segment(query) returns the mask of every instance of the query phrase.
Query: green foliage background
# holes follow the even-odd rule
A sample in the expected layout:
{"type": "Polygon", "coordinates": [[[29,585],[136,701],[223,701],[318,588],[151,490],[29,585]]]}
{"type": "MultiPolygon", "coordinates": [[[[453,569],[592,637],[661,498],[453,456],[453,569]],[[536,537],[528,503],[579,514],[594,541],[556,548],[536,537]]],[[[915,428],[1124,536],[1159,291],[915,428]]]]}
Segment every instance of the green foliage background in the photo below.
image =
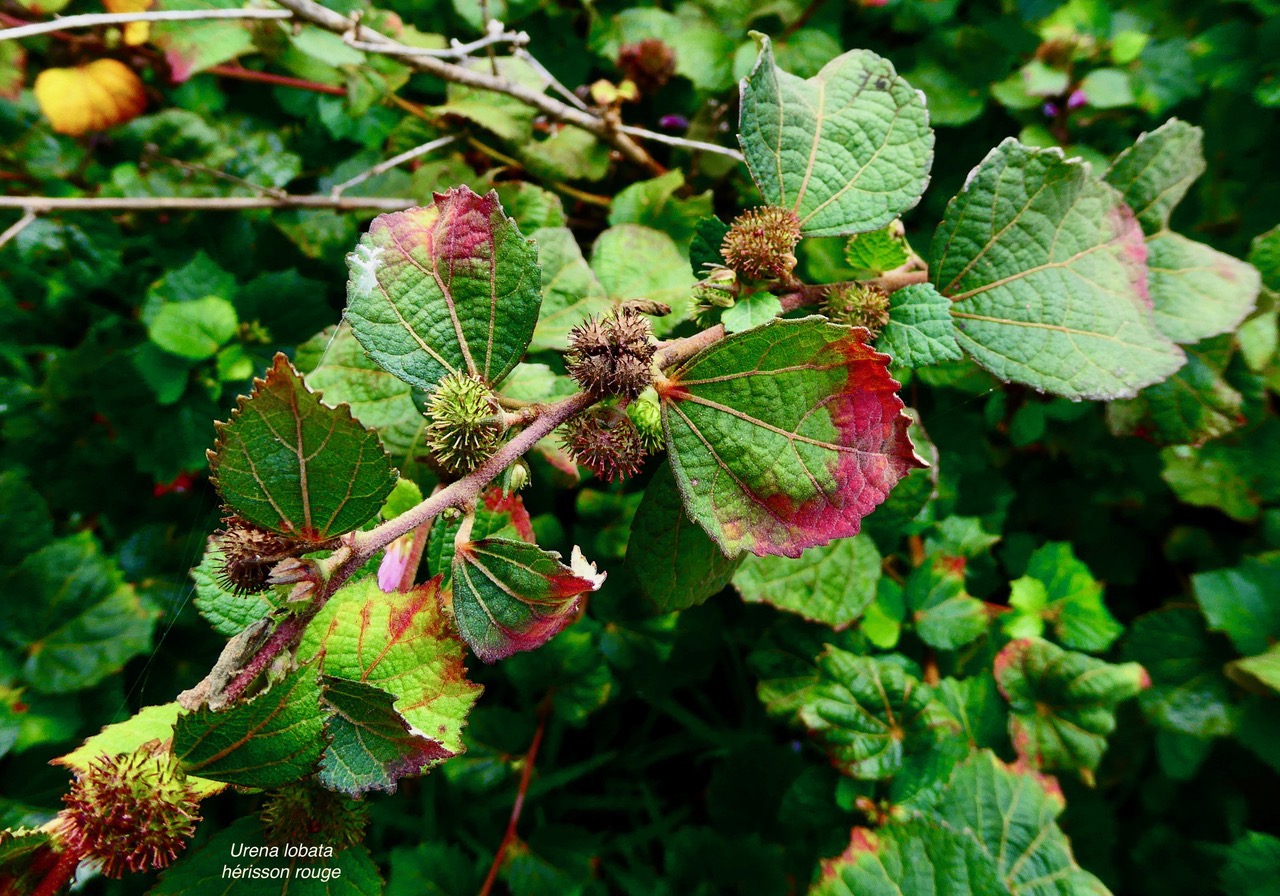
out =
{"type": "MultiPolygon", "coordinates": [[[[222,647],[192,606],[190,578],[218,512],[204,462],[213,427],[278,349],[290,352],[336,320],[344,303],[345,259],[367,220],[328,210],[242,213],[66,214],[41,218],[0,252],[0,826],[43,823],[58,807],[68,774],[46,764],[104,725],[194,684],[222,647]]],[[[1105,586],[1105,606],[1120,624],[1092,650],[1145,665],[1155,686],[1122,706],[1092,787],[1063,773],[1067,810],[1060,820],[1080,863],[1118,893],[1272,893],[1280,776],[1280,709],[1274,689],[1224,664],[1271,649],[1280,635],[1280,425],[1275,416],[1275,261],[1259,254],[1265,309],[1239,341],[1260,363],[1233,362],[1226,377],[1243,396],[1243,426],[1196,449],[1112,436],[1104,404],[1071,402],[996,383],[971,365],[943,364],[906,385],[939,455],[937,499],[911,522],[876,514],[866,526],[891,571],[907,573],[911,535],[926,556],[968,556],[960,591],[993,604],[1020,607],[1001,624],[1030,635],[1059,620],[1035,602],[1105,586]]],[[[487,689],[467,725],[468,752],[390,797],[374,796],[368,843],[394,894],[475,893],[501,836],[542,701],[551,715],[516,848],[503,874],[512,893],[777,894],[805,891],[818,860],[843,850],[872,785],[841,776],[814,740],[769,715],[756,686],[786,673],[785,657],[815,656],[827,640],[860,655],[894,645],[903,597],[867,563],[864,623],[841,633],[726,594],[664,617],[646,613],[620,563],[642,486],[593,481],[566,493],[538,467],[527,500],[541,544],[565,552],[577,542],[612,575],[583,620],[536,652],[470,671],[487,689]]],[[[627,121],[654,127],[665,115],[688,118],[688,136],[712,140],[736,121],[735,84],[756,57],[749,27],[773,34],[779,65],[804,77],[853,46],[878,51],[926,95],[937,142],[930,190],[904,223],[919,251],[969,171],[1006,135],[1084,156],[1099,167],[1171,115],[1204,127],[1208,170],[1174,214],[1174,229],[1240,257],[1277,221],[1280,195],[1273,148],[1280,139],[1280,7],[1277,3],[891,0],[886,5],[690,0],[660,7],[495,0],[489,12],[532,36],[531,50],[568,86],[618,79],[617,46],[656,34],[676,48],[676,78],[623,111],[627,121]],[[1067,111],[1066,69],[1089,103],[1067,111]]],[[[343,97],[199,74],[175,87],[152,75],[150,113],[93,139],[53,135],[28,92],[0,105],[0,186],[16,195],[253,195],[241,182],[322,193],[387,156],[430,139],[436,127],[381,98],[401,74],[370,67],[362,77],[298,46],[260,46],[245,61],[345,89],[343,97]]],[[[349,195],[409,197],[428,204],[433,190],[529,178],[557,193],[582,244],[627,215],[606,201],[645,175],[592,147],[535,148],[532,116],[413,75],[399,94],[468,123],[479,142],[525,160],[519,169],[470,144],[359,184],[349,195]]],[[[643,219],[686,246],[708,205],[727,219],[757,199],[744,169],[716,156],[669,153],[695,195],[643,219]]],[[[944,676],[991,668],[988,639],[936,644],[921,616],[901,635],[904,652],[937,660],[944,676]]],[[[422,32],[466,39],[478,33],[480,7],[472,1],[389,2],[387,7],[422,32]]],[[[843,239],[809,242],[801,266],[816,281],[841,277],[843,239]]],[[[204,837],[254,809],[256,797],[235,794],[207,804],[204,837]]],[[[48,39],[29,43],[29,71],[65,60],[66,48],[48,39]]],[[[92,882],[92,893],[144,892],[136,880],[92,882]]]]}

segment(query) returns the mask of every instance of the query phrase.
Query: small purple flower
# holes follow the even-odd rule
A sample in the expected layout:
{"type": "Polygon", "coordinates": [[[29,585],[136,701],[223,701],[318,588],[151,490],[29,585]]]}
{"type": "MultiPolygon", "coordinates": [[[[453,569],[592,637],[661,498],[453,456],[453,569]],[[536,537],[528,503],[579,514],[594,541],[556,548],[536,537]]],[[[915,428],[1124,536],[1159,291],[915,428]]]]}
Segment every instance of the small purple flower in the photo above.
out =
{"type": "Polygon", "coordinates": [[[1088,97],[1082,89],[1077,88],[1069,96],[1067,102],[1067,110],[1075,110],[1088,104],[1088,97]]]}
{"type": "Polygon", "coordinates": [[[1047,118],[1055,118],[1059,113],[1059,108],[1057,104],[1053,102],[1046,102],[1042,108],[1043,115],[1047,118]]]}
{"type": "Polygon", "coordinates": [[[687,118],[683,116],[675,114],[669,114],[661,117],[658,123],[661,128],[668,130],[684,130],[688,128],[689,122],[687,118]]]}

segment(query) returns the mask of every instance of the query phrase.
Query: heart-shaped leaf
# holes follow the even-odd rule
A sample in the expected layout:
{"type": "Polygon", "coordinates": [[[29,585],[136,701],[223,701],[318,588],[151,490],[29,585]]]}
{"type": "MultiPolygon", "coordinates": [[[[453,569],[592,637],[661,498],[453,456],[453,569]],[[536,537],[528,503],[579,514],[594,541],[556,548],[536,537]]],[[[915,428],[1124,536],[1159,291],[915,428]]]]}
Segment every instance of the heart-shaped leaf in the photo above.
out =
{"type": "Polygon", "coordinates": [[[456,546],[453,559],[451,588],[442,595],[445,608],[453,617],[460,634],[480,660],[489,663],[540,646],[575,620],[581,594],[597,590],[605,579],[575,548],[570,567],[560,562],[559,554],[542,550],[537,545],[500,538],[488,538],[456,546]]]}
{"type": "Polygon", "coordinates": [[[865,345],[866,331],[837,327],[816,316],[797,320],[781,320],[719,341],[673,371],[659,385],[665,434],[673,469],[689,515],[707,531],[728,557],[747,550],[757,554],[796,557],[806,548],[858,533],[861,521],[912,468],[922,466],[906,433],[910,422],[887,369],[888,358],[865,345]]]}
{"type": "Polygon", "coordinates": [[[401,777],[419,774],[428,767],[454,755],[438,742],[415,731],[393,707],[394,697],[384,690],[362,682],[323,675],[323,705],[329,715],[324,728],[330,741],[321,759],[318,780],[328,788],[354,796],[374,790],[394,792],[401,777]]]}
{"type": "Polygon", "coordinates": [[[379,365],[414,386],[428,390],[450,372],[464,372],[497,385],[518,362],[529,345],[541,305],[540,276],[535,243],[524,238],[513,220],[505,215],[495,191],[482,197],[463,186],[435,195],[434,205],[378,216],[348,259],[349,269],[347,319],[361,345],[379,365]]]}
{"type": "Polygon", "coordinates": [[[1140,388],[1168,377],[1183,364],[1184,354],[1156,326],[1146,288],[1146,249],[1140,228],[1116,190],[1092,175],[1086,162],[1065,159],[1058,149],[1034,149],[1007,138],[970,175],[963,190],[951,201],[933,240],[930,267],[939,291],[951,298],[959,345],[996,376],[1071,398],[1111,398],[1131,396],[1140,388]]]}
{"type": "Polygon", "coordinates": [[[375,433],[360,424],[345,405],[333,409],[322,404],[319,395],[310,391],[284,354],[277,354],[265,380],[256,380],[250,397],[240,399],[228,422],[214,424],[219,436],[216,446],[208,455],[215,482],[224,502],[243,518],[261,527],[314,542],[322,542],[355,529],[376,515],[395,483],[396,474],[375,433]]]}
{"type": "Polygon", "coordinates": [[[1098,764],[1105,749],[1107,736],[1114,730],[1116,704],[1137,695],[1152,683],[1145,669],[1136,663],[1113,665],[1077,652],[1067,651],[1040,639],[1019,639],[1008,643],[995,658],[995,676],[1001,691],[1010,704],[1010,734],[1017,752],[1038,768],[1078,769],[1087,779],[1098,764]]]}
{"type": "Polygon", "coordinates": [[[861,656],[830,646],[818,660],[819,682],[805,697],[799,717],[828,749],[839,769],[856,778],[876,780],[891,777],[901,770],[908,753],[926,750],[946,732],[958,732],[959,726],[929,689],[895,663],[871,657],[861,656]]]}
{"type": "Polygon", "coordinates": [[[795,211],[804,236],[835,236],[877,230],[916,205],[924,191],[932,162],[934,141],[923,96],[898,75],[890,62],[867,50],[851,50],[828,63],[812,79],[805,80],[777,68],[768,37],[755,33],[761,49],[756,64],[741,86],[740,140],[749,169],[766,203],[795,211]]]}
{"type": "Polygon", "coordinates": [[[323,675],[374,685],[394,698],[394,708],[417,734],[432,739],[454,754],[464,751],[461,733],[468,713],[483,689],[467,680],[462,644],[448,632],[448,624],[438,606],[438,578],[405,592],[383,593],[372,575],[339,590],[310,623],[298,648],[298,657],[306,662],[319,655],[323,675]]]}

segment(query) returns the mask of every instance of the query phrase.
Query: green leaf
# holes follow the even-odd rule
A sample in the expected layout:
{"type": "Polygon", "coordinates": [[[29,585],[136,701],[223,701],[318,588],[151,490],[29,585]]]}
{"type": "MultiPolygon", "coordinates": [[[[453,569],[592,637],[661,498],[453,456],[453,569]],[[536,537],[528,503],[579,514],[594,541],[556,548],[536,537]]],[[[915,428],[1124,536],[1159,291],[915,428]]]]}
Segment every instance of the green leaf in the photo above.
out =
{"type": "Polygon", "coordinates": [[[1148,234],[1155,234],[1167,229],[1171,212],[1183,198],[1192,184],[1205,170],[1202,129],[1176,119],[1171,119],[1155,130],[1140,135],[1133,146],[1119,154],[1105,175],[1106,181],[1121,191],[1123,198],[1148,234]]]}
{"type": "Polygon", "coordinates": [[[900,225],[891,224],[885,228],[853,236],[849,240],[845,249],[845,258],[848,264],[862,275],[873,277],[903,265],[908,260],[909,248],[902,234],[900,225]]]}
{"type": "Polygon", "coordinates": [[[483,689],[467,680],[462,644],[453,636],[438,603],[438,580],[432,580],[408,592],[382,593],[372,575],[338,590],[309,625],[298,648],[299,659],[306,662],[319,655],[321,672],[326,676],[356,681],[379,688],[395,698],[394,708],[417,733],[432,739],[454,754],[463,752],[462,731],[467,715],[483,689]]]}
{"type": "Polygon", "coordinates": [[[500,538],[488,538],[456,546],[452,566],[452,584],[443,601],[464,640],[481,660],[489,664],[519,651],[536,649],[576,619],[582,594],[597,590],[606,578],[575,549],[571,567],[561,563],[559,554],[542,550],[537,545],[500,538]]]}
{"type": "Polygon", "coordinates": [[[729,232],[730,226],[715,216],[707,216],[698,220],[695,225],[695,232],[690,245],[689,253],[691,270],[695,276],[702,277],[706,266],[724,265],[725,260],[721,252],[724,237],[729,232]]]}
{"type": "Polygon", "coordinates": [[[748,556],[733,577],[733,583],[745,602],[767,604],[840,630],[857,621],[875,598],[881,574],[881,556],[874,543],[866,534],[853,537],[836,539],[826,546],[810,547],[798,558],[748,556]]]}
{"type": "Polygon", "coordinates": [[[181,859],[163,872],[158,883],[148,892],[148,896],[205,896],[215,893],[243,896],[381,896],[383,890],[381,876],[367,849],[361,845],[337,851],[331,858],[286,857],[283,847],[265,850],[266,855],[248,856],[229,862],[228,858],[242,847],[264,847],[269,843],[257,817],[244,817],[216,833],[190,855],[181,859]]]}
{"type": "Polygon", "coordinates": [[[943,826],[925,821],[913,821],[908,823],[890,825],[875,831],[855,827],[849,848],[837,858],[823,861],[821,876],[809,891],[809,896],[1010,896],[1010,892],[1001,882],[991,861],[971,837],[943,826]]]}
{"type": "Polygon", "coordinates": [[[1258,655],[1236,660],[1227,667],[1227,673],[1241,685],[1254,690],[1280,692],[1280,644],[1273,644],[1267,651],[1258,655]]]}
{"type": "Polygon", "coordinates": [[[319,543],[355,529],[375,516],[395,483],[395,472],[375,433],[354,420],[348,407],[330,408],[322,404],[318,395],[310,391],[284,354],[278,354],[265,380],[255,380],[251,396],[241,398],[228,423],[217,423],[218,442],[208,459],[222,500],[238,514],[258,526],[319,543]]]}
{"type": "MultiPolygon", "coordinates": [[[[518,99],[472,86],[452,82],[447,85],[446,104],[436,108],[437,112],[466,119],[493,133],[509,144],[520,145],[532,139],[537,109],[518,99]]],[[[498,74],[506,80],[535,93],[545,91],[546,83],[537,71],[522,59],[507,56],[494,59],[470,60],[466,67],[492,74],[492,66],[496,66],[498,74]]]]}
{"type": "Polygon", "coordinates": [[[1182,502],[1197,506],[1214,507],[1236,520],[1251,521],[1258,518],[1263,503],[1273,503],[1280,499],[1280,468],[1270,461],[1280,450],[1280,424],[1273,418],[1267,418],[1260,425],[1234,433],[1226,439],[1212,441],[1198,448],[1176,445],[1160,452],[1163,465],[1162,477],[1182,502]]]}
{"type": "Polygon", "coordinates": [[[0,601],[0,638],[20,656],[22,678],[39,693],[67,693],[91,687],[123,667],[127,661],[149,650],[158,612],[143,604],[133,587],[125,582],[117,563],[102,554],[92,534],[84,532],[51,543],[28,556],[0,580],[0,587],[13,598],[0,601]]]}
{"type": "Polygon", "coordinates": [[[793,210],[799,218],[804,236],[837,236],[879,229],[916,205],[924,191],[932,162],[934,139],[923,97],[899,76],[890,62],[867,50],[852,50],[831,61],[808,81],[777,69],[768,37],[753,32],[760,46],[759,59],[741,89],[740,139],[750,172],[767,204],[793,210]]]}
{"type": "Polygon", "coordinates": [[[938,815],[951,829],[967,833],[976,840],[1012,896],[1107,896],[1108,892],[1101,882],[1076,864],[1067,838],[1055,821],[1066,805],[1057,781],[1022,767],[1005,765],[992,752],[983,750],[971,756],[956,768],[938,804],[938,815]]]}
{"type": "Polygon", "coordinates": [[[250,701],[216,712],[207,709],[180,715],[175,726],[173,751],[184,771],[191,775],[246,787],[266,788],[283,786],[298,781],[314,772],[326,745],[316,668],[311,664],[292,672],[250,701]]]}
{"type": "Polygon", "coordinates": [[[1275,873],[1275,869],[1280,866],[1280,838],[1266,833],[1250,831],[1229,846],[1220,874],[1221,892],[1241,896],[1280,896],[1280,882],[1275,873]]]}
{"type": "Polygon", "coordinates": [[[1135,398],[1109,403],[1107,410],[1108,427],[1117,435],[1140,435],[1162,445],[1199,445],[1237,429],[1246,421],[1243,412],[1244,397],[1225,380],[1224,373],[1234,348],[1233,339],[1222,337],[1186,347],[1187,363],[1169,379],[1143,389],[1135,398]]]}
{"type": "Polygon", "coordinates": [[[721,312],[720,319],[727,333],[739,333],[764,325],[782,313],[782,305],[778,296],[767,292],[758,292],[739,299],[730,307],[721,312]]]}
{"type": "Polygon", "coordinates": [[[320,761],[318,780],[327,788],[352,796],[357,796],[375,790],[393,793],[400,778],[420,774],[429,767],[454,755],[437,741],[413,729],[393,707],[395,698],[384,690],[365,683],[326,675],[322,677],[322,706],[329,715],[324,726],[329,742],[320,761]]]}
{"type": "MultiPolygon", "coordinates": [[[[520,495],[504,495],[496,485],[485,493],[475,512],[471,535],[473,539],[496,537],[518,539],[532,542],[534,538],[529,515],[520,495]]],[[[445,519],[442,515],[433,521],[425,557],[430,575],[441,577],[441,590],[447,588],[451,581],[455,538],[462,524],[462,519],[445,519]]]]}
{"type": "Polygon", "coordinates": [[[1135,620],[1125,641],[1124,658],[1139,662],[1150,674],[1153,685],[1139,695],[1139,704],[1145,717],[1160,729],[1201,738],[1230,734],[1232,728],[1230,687],[1222,671],[1225,659],[1210,641],[1201,614],[1192,607],[1171,607],[1146,614],[1135,620]]]}
{"type": "MultiPolygon", "coordinates": [[[[253,33],[250,29],[250,21],[155,22],[151,29],[151,40],[157,46],[163,49],[173,83],[183,83],[195,74],[254,50],[253,33]]],[[[164,10],[232,9],[240,6],[239,0],[165,0],[164,10]]]]}
{"type": "Polygon", "coordinates": [[[1147,239],[1149,286],[1157,325],[1166,336],[1181,344],[1191,344],[1210,336],[1233,331],[1254,309],[1260,286],[1259,273],[1254,267],[1233,257],[1175,233],[1163,232],[1147,239]]]}
{"type": "Polygon", "coordinates": [[[696,281],[687,264],[687,258],[671,238],[664,233],[636,224],[621,224],[605,230],[593,244],[590,265],[611,300],[616,303],[634,299],[642,299],[667,304],[673,309],[670,315],[650,319],[655,335],[664,336],[693,314],[691,290],[696,281]]]}
{"type": "Polygon", "coordinates": [[[178,303],[165,303],[147,326],[150,340],[164,350],[184,358],[202,360],[213,357],[224,343],[230,340],[236,333],[239,323],[235,307],[226,299],[215,296],[208,296],[195,300],[178,303]]]}
{"type": "Polygon", "coordinates": [[[960,360],[963,355],[956,341],[955,330],[950,311],[951,301],[937,292],[930,284],[913,284],[892,293],[890,297],[889,321],[876,343],[877,350],[890,354],[895,365],[913,368],[926,366],[949,360],[960,360]]]}
{"type": "Polygon", "coordinates": [[[625,566],[634,578],[641,592],[656,612],[663,613],[698,605],[727,586],[741,562],[741,557],[726,557],[700,526],[693,523],[686,514],[669,464],[663,462],[648,484],[631,525],[625,566]]]}
{"type": "Polygon", "coordinates": [[[223,558],[222,552],[208,545],[199,565],[191,570],[190,574],[195,586],[193,602],[203,618],[210,624],[217,633],[229,638],[233,637],[268,614],[277,603],[269,598],[275,595],[272,591],[256,594],[240,594],[223,587],[219,581],[223,558]]]}
{"type": "Polygon", "coordinates": [[[565,351],[570,330],[585,319],[608,311],[614,305],[588,264],[572,231],[566,227],[538,229],[530,235],[537,245],[541,262],[541,311],[532,338],[531,348],[565,351]]]}
{"type": "Polygon", "coordinates": [[[1116,705],[1150,687],[1151,679],[1138,663],[1109,664],[1080,653],[1066,651],[1044,640],[1022,639],[1008,643],[995,658],[995,676],[1001,691],[1010,704],[1010,734],[1017,752],[1038,768],[1077,769],[1088,779],[1106,748],[1106,737],[1114,730],[1116,705]]]}
{"type": "Polygon", "coordinates": [[[1040,636],[1046,623],[1053,630],[1055,639],[1068,648],[1097,653],[1105,652],[1124,630],[1103,603],[1103,587],[1093,576],[1087,566],[1075,557],[1069,543],[1051,542],[1040,547],[1029,558],[1025,577],[1013,583],[1013,594],[1009,602],[1015,611],[1004,618],[1005,630],[1017,636],[1040,636]]]}
{"type": "Polygon", "coordinates": [[[711,190],[684,198],[677,196],[685,189],[685,177],[682,171],[676,169],[653,179],[635,183],[625,188],[615,196],[610,207],[608,221],[611,226],[629,223],[642,225],[666,233],[681,249],[688,249],[694,237],[699,221],[713,214],[711,190]]]}
{"type": "Polygon", "coordinates": [[[376,431],[383,445],[396,460],[407,466],[428,454],[423,442],[427,419],[414,400],[412,387],[375,364],[361,348],[349,326],[340,324],[324,330],[299,347],[296,360],[299,369],[305,371],[307,387],[321,394],[322,403],[335,408],[342,403],[348,405],[353,416],[365,426],[376,431]]]}
{"type": "Polygon", "coordinates": [[[996,376],[1071,398],[1114,398],[1131,396],[1142,387],[1166,378],[1182,365],[1185,355],[1157,329],[1146,290],[1145,247],[1140,229],[1114,189],[1093,176],[1086,162],[1064,159],[1059,149],[1037,150],[1007,138],[970,175],[963,190],[948,205],[946,215],[933,240],[931,269],[940,292],[952,299],[959,345],[996,376]]]}
{"type": "Polygon", "coordinates": [[[482,197],[463,186],[435,195],[434,205],[378,216],[348,259],[349,269],[347,319],[361,345],[379,365],[414,386],[429,390],[449,372],[465,372],[497,385],[516,364],[530,344],[541,301],[537,248],[505,214],[495,192],[482,197]]]}
{"type": "Polygon", "coordinates": [[[860,342],[859,333],[812,318],[782,320],[718,341],[673,371],[658,385],[668,450],[686,509],[729,556],[748,550],[760,556],[775,554],[796,557],[805,549],[858,533],[861,521],[913,467],[922,466],[906,434],[910,422],[886,369],[888,360],[860,342]]]}
{"type": "Polygon", "coordinates": [[[1236,567],[1197,574],[1191,578],[1195,596],[1211,630],[1225,632],[1240,653],[1247,656],[1264,652],[1273,643],[1280,639],[1280,558],[1279,551],[1252,557],[1247,557],[1236,567]]]}
{"type": "Polygon", "coordinates": [[[921,640],[933,647],[946,650],[954,650],[979,638],[987,631],[989,616],[981,600],[968,594],[965,588],[964,561],[939,555],[931,562],[916,568],[908,577],[904,587],[904,595],[921,640]]]}
{"type": "Polygon", "coordinates": [[[1126,71],[1115,68],[1104,68],[1094,70],[1085,76],[1079,87],[1087,97],[1089,105],[1097,109],[1111,109],[1134,105],[1136,101],[1130,74],[1126,71]]]}
{"type": "Polygon", "coordinates": [[[891,661],[856,655],[829,645],[818,661],[819,681],[805,697],[799,717],[827,749],[839,769],[855,778],[877,780],[892,777],[902,769],[907,756],[927,751],[938,739],[957,730],[957,723],[934,697],[932,690],[891,661]]]}
{"type": "Polygon", "coordinates": [[[1280,291],[1280,224],[1253,239],[1247,260],[1260,272],[1263,285],[1270,291],[1280,291]]]}

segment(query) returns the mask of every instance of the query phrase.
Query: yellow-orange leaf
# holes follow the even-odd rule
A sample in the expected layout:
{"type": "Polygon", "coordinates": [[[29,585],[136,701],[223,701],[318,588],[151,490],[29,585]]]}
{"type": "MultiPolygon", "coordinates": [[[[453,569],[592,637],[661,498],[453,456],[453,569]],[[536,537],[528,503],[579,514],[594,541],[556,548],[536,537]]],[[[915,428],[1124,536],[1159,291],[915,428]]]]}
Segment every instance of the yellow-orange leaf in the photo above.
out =
{"type": "Polygon", "coordinates": [[[100,59],[74,68],[53,68],[41,72],[36,79],[34,93],[41,108],[56,132],[76,136],[92,131],[103,130],[124,123],[141,114],[147,104],[142,82],[131,69],[115,59],[100,59]]]}
{"type": "MultiPolygon", "coordinates": [[[[132,22],[124,25],[123,30],[123,40],[126,45],[135,46],[145,44],[150,37],[150,22],[132,22]]],[[[111,13],[125,13],[146,11],[153,6],[154,0],[103,0],[103,5],[111,13]]]]}

